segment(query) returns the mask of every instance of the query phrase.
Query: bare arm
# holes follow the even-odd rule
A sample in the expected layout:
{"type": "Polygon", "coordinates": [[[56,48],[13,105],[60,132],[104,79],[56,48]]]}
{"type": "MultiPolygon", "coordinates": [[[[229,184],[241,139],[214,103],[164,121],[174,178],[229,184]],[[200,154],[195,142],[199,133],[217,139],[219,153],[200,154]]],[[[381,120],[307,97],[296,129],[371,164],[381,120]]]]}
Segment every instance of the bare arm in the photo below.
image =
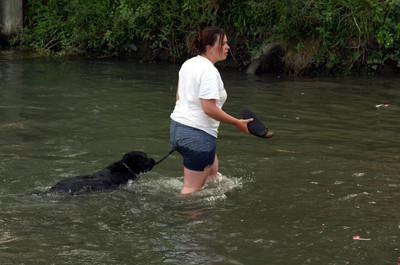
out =
{"type": "Polygon", "coordinates": [[[179,80],[178,82],[176,96],[176,101],[180,100],[179,99],[179,80]]]}
{"type": "Polygon", "coordinates": [[[238,131],[243,132],[247,134],[250,134],[247,127],[247,123],[248,123],[254,119],[247,119],[245,120],[241,119],[237,119],[228,114],[216,105],[216,100],[214,99],[200,99],[203,111],[206,114],[212,118],[221,122],[222,122],[234,125],[238,131]]]}

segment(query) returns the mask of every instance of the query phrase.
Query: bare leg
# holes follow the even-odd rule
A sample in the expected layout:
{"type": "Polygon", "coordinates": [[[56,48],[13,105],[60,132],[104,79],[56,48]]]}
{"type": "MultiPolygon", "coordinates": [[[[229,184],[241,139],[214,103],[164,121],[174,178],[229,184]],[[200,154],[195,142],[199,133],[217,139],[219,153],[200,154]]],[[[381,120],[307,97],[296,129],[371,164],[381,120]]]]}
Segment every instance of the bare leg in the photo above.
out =
{"type": "Polygon", "coordinates": [[[218,159],[216,155],[215,157],[214,164],[210,167],[205,169],[204,171],[195,171],[188,169],[184,166],[184,186],[181,191],[182,194],[187,194],[195,192],[201,190],[207,181],[209,181],[215,178],[218,172],[218,159]]]}
{"type": "Polygon", "coordinates": [[[195,171],[188,169],[184,166],[184,185],[181,191],[182,194],[187,194],[195,192],[199,190],[201,190],[204,185],[206,179],[206,175],[204,171],[195,171]]]}
{"type": "Polygon", "coordinates": [[[215,155],[214,164],[210,167],[205,170],[206,172],[208,169],[206,180],[205,184],[206,183],[207,183],[214,180],[216,177],[218,172],[218,168],[219,164],[218,163],[218,159],[217,155],[215,155]]]}

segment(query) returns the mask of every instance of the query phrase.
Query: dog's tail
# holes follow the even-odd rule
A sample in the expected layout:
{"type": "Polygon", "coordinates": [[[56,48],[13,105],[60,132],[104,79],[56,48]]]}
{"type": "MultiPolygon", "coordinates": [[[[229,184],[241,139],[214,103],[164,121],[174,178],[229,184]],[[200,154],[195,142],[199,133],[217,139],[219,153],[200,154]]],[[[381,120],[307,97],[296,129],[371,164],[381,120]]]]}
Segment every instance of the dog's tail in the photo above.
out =
{"type": "Polygon", "coordinates": [[[172,148],[167,155],[166,155],[161,159],[154,164],[157,165],[163,161],[176,150],[173,148],[172,148]]]}

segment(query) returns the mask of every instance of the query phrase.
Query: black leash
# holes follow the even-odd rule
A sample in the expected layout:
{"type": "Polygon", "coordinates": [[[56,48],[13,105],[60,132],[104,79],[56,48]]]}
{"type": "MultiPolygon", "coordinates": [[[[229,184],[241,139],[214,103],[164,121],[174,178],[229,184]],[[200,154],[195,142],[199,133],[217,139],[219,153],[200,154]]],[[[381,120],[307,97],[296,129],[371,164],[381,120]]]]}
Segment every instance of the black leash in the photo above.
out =
{"type": "Polygon", "coordinates": [[[163,161],[176,150],[172,148],[170,152],[157,162],[154,164],[157,165],[163,161]]]}

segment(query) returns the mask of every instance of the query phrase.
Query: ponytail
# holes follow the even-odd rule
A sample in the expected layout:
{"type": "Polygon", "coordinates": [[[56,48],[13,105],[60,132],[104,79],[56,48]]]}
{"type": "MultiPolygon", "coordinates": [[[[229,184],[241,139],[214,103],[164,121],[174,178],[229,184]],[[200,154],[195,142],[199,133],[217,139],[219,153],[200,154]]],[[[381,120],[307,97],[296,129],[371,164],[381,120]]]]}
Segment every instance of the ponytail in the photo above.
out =
{"type": "Polygon", "coordinates": [[[188,49],[191,54],[196,55],[204,54],[206,51],[206,47],[207,45],[214,46],[219,36],[219,40],[222,48],[223,44],[223,40],[225,35],[225,31],[223,29],[215,27],[207,27],[202,30],[190,40],[189,41],[188,45],[188,49]]]}

